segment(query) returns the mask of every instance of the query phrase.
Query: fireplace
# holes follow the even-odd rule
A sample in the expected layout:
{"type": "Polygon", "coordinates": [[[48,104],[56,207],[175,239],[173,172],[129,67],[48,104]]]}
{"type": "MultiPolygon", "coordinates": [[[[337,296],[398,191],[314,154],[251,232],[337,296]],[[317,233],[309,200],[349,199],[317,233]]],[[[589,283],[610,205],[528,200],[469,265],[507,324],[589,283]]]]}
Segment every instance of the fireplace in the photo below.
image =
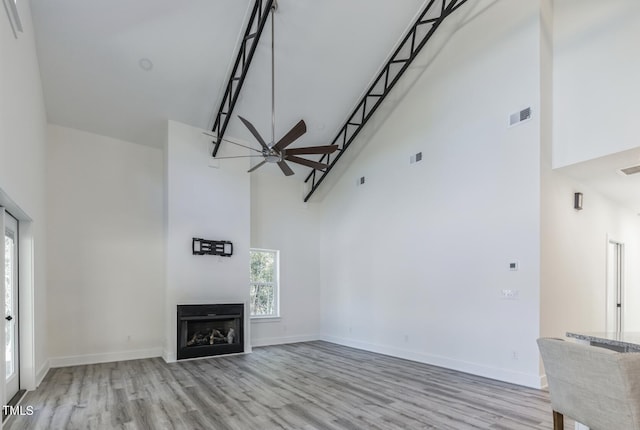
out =
{"type": "Polygon", "coordinates": [[[244,352],[244,304],[208,304],[204,305],[177,305],[177,360],[244,352]]]}

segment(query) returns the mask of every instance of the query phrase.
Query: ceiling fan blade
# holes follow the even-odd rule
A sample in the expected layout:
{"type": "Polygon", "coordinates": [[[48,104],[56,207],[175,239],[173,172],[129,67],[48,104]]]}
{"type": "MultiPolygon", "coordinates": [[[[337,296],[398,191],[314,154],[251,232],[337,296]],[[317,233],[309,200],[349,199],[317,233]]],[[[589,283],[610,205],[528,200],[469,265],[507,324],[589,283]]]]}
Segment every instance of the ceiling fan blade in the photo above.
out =
{"type": "Polygon", "coordinates": [[[288,155],[286,155],[285,158],[288,161],[303,165],[319,170],[323,170],[327,168],[328,166],[329,165],[309,160],[294,156],[288,155]]]}
{"type": "Polygon", "coordinates": [[[300,120],[290,131],[275,144],[273,148],[279,151],[285,148],[305,133],[306,133],[307,129],[304,120],[300,120]]]}
{"type": "Polygon", "coordinates": [[[330,154],[334,152],[338,149],[338,145],[327,145],[323,146],[317,146],[309,147],[293,148],[286,150],[286,154],[298,155],[303,154],[330,154]]]}
{"type": "Polygon", "coordinates": [[[280,168],[285,175],[285,176],[289,176],[294,175],[294,171],[289,167],[285,161],[281,161],[277,163],[280,168]]]}
{"type": "MultiPolygon", "coordinates": [[[[227,142],[235,145],[261,153],[262,151],[240,143],[224,138],[221,139],[221,141],[227,142]]],[[[203,132],[204,135],[211,137],[214,139],[218,139],[215,135],[208,132],[203,132]]]]}
{"type": "Polygon", "coordinates": [[[260,144],[262,148],[268,150],[269,148],[260,135],[256,129],[249,121],[244,118],[240,116],[237,117],[244,123],[244,124],[249,130],[260,144]]]}
{"type": "Polygon", "coordinates": [[[231,156],[219,157],[215,157],[213,158],[217,160],[224,159],[231,159],[242,158],[246,158],[263,157],[263,155],[245,155],[241,156],[231,156]]]}
{"type": "Polygon", "coordinates": [[[261,162],[252,167],[249,171],[248,169],[248,173],[250,173],[256,170],[267,162],[266,160],[265,160],[261,162]]]}

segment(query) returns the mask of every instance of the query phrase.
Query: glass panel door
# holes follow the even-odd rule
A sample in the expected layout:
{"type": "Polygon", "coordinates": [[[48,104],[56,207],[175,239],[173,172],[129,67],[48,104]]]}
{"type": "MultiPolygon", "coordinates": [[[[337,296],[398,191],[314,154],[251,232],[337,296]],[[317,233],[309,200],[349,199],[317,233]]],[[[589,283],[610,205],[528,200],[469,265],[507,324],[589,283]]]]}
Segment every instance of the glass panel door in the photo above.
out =
{"type": "Polygon", "coordinates": [[[5,268],[5,343],[6,375],[6,400],[10,399],[19,391],[18,326],[18,224],[16,219],[5,212],[5,256],[4,260],[5,268]]]}

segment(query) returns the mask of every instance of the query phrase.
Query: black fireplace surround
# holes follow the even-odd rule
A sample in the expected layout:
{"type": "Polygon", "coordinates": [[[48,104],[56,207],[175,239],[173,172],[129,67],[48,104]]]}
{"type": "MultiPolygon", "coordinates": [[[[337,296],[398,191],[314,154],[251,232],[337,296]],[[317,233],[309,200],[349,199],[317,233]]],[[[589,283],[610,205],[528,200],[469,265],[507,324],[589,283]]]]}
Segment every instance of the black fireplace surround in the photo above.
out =
{"type": "Polygon", "coordinates": [[[244,304],[206,304],[204,305],[177,305],[177,360],[192,358],[244,352],[243,328],[244,324],[244,304]]]}

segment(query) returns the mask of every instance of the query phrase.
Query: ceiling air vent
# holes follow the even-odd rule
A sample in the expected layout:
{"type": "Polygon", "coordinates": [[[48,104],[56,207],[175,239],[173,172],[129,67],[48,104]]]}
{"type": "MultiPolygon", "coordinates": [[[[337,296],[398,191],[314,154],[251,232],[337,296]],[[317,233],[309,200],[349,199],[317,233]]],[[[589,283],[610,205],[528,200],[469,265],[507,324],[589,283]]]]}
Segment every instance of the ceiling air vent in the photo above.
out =
{"type": "Polygon", "coordinates": [[[517,112],[514,113],[509,116],[509,127],[512,127],[526,121],[531,119],[531,108],[529,107],[517,112]]]}
{"type": "Polygon", "coordinates": [[[620,169],[620,172],[627,176],[636,174],[640,173],[640,165],[636,165],[636,166],[627,167],[627,168],[620,169]]]}

